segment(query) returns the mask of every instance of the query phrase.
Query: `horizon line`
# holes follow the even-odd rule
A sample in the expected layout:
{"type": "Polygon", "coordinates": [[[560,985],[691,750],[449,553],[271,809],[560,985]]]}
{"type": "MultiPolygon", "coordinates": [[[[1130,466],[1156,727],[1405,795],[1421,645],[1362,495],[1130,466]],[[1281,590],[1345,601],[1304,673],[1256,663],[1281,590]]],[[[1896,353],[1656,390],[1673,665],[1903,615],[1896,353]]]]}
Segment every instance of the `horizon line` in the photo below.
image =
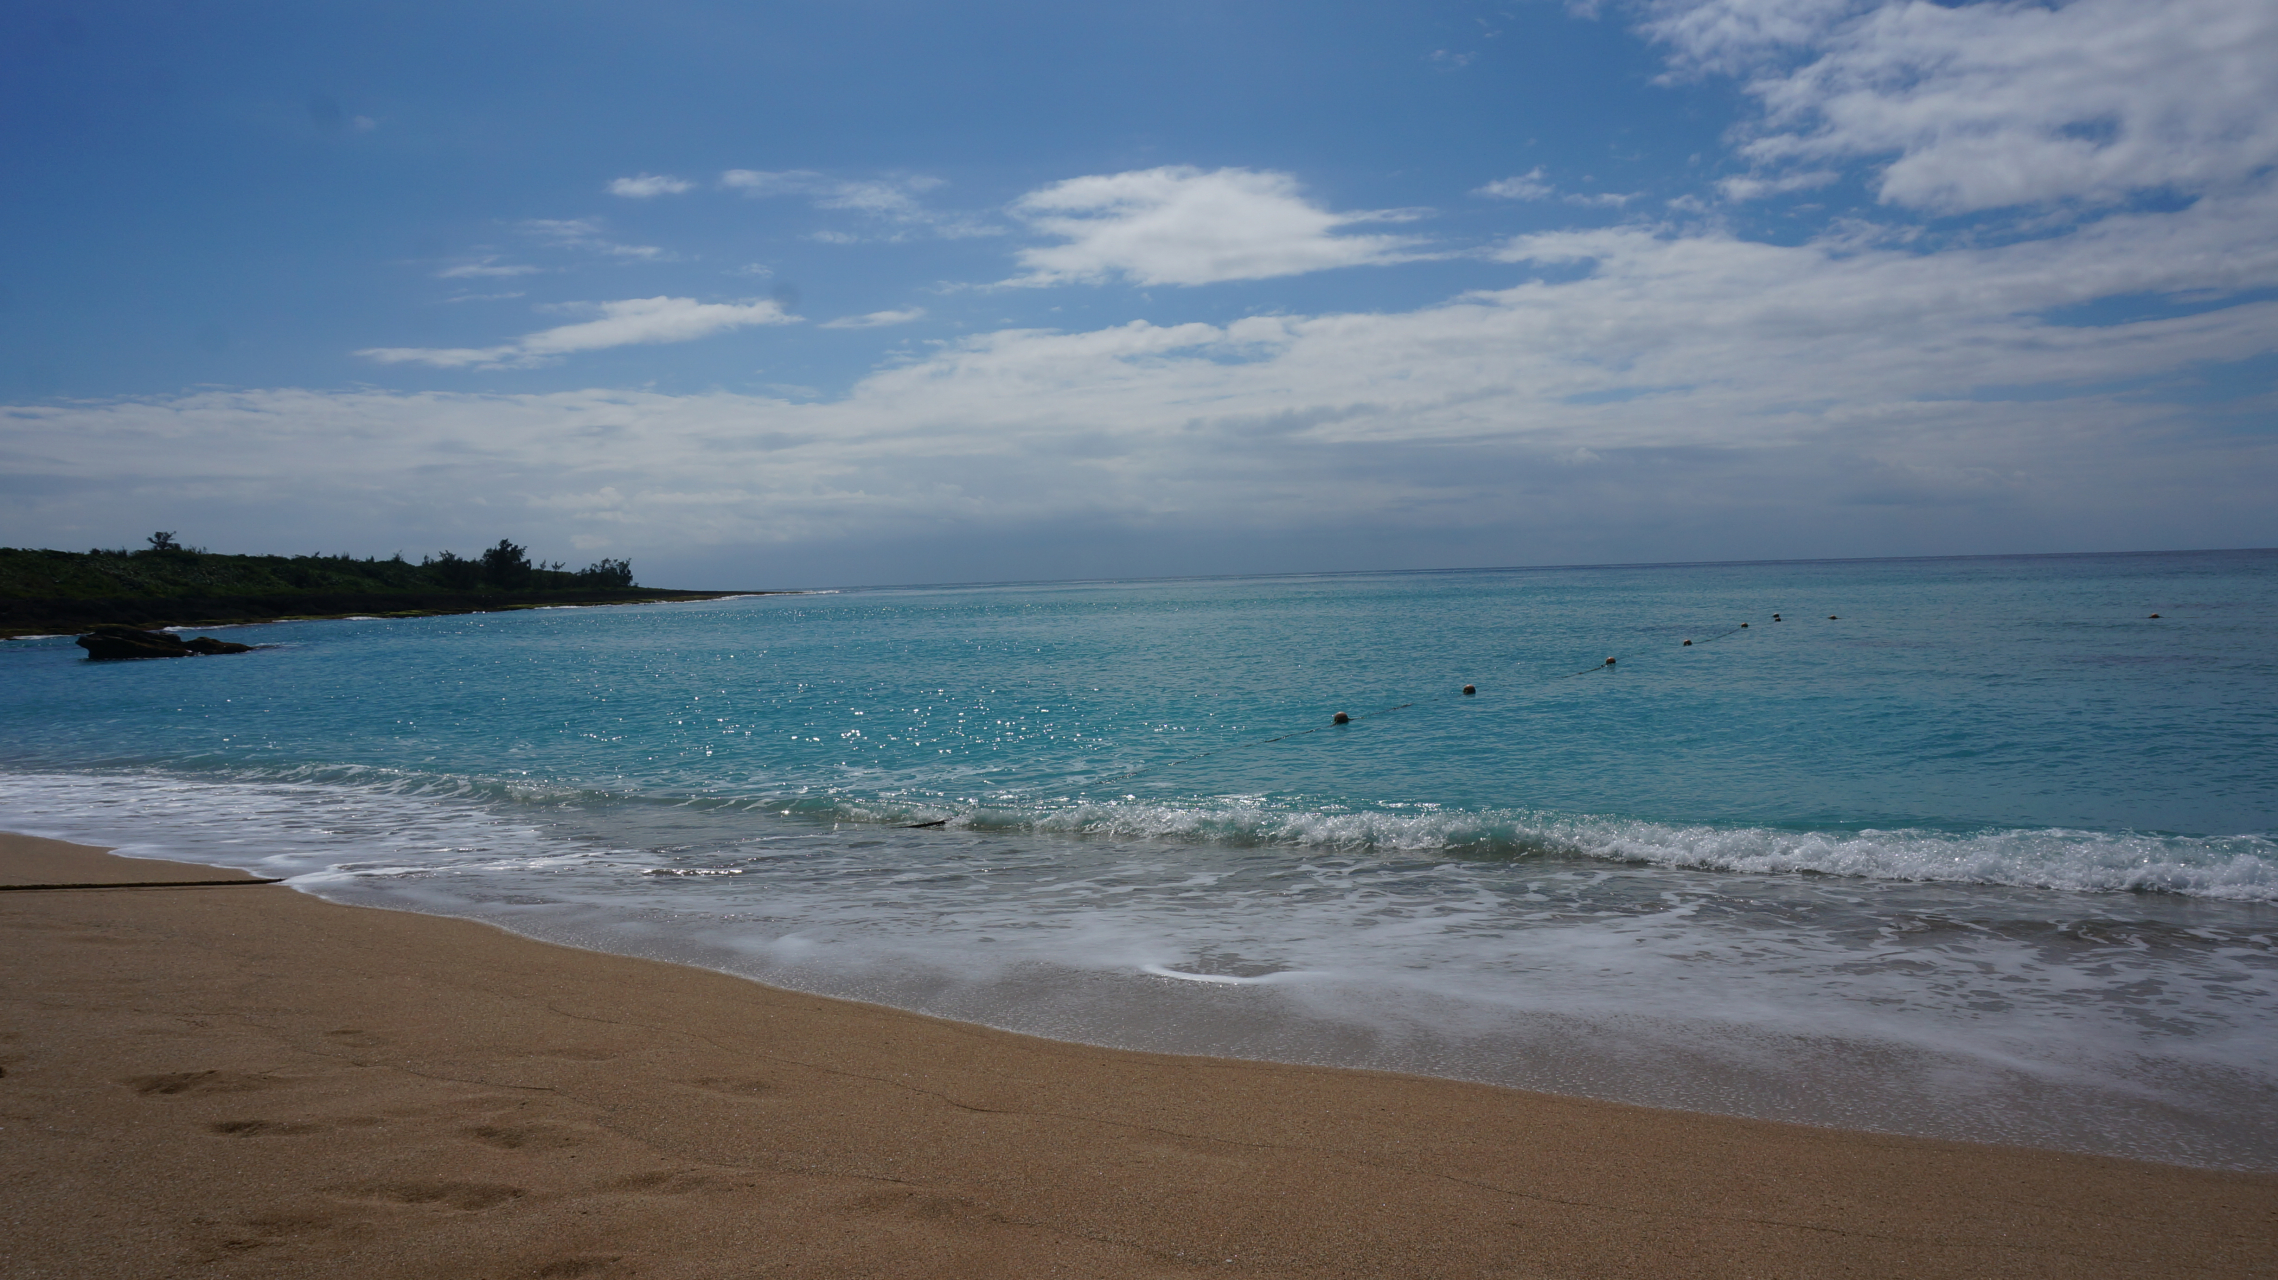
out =
{"type": "Polygon", "coordinates": [[[763,594],[811,593],[817,591],[850,591],[1076,585],[1116,583],[1154,583],[1259,579],[1519,572],[1553,572],[1590,570],[1729,567],[1810,564],[1856,564],[2217,554],[2278,553],[2278,547],[2226,547],[2100,551],[1982,553],[1888,556],[1806,557],[1696,561],[1615,562],[1525,565],[1453,566],[1432,568],[1262,571],[1238,573],[1146,575],[1136,576],[852,584],[764,589],[763,594]]]}

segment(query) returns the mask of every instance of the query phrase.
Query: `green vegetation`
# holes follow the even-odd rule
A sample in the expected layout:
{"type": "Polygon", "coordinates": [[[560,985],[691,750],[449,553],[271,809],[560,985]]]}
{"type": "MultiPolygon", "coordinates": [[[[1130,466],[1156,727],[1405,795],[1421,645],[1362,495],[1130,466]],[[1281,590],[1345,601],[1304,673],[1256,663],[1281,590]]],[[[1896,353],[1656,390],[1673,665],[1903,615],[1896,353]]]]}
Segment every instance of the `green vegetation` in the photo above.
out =
{"type": "Polygon", "coordinates": [[[150,598],[226,595],[272,595],[311,591],[368,593],[602,588],[621,589],[635,586],[628,561],[606,559],[572,573],[559,563],[533,565],[524,549],[506,540],[473,558],[462,558],[450,551],[412,563],[399,556],[386,560],[335,555],[278,556],[218,555],[179,546],[171,533],[159,533],[149,549],[77,552],[0,548],[0,597],[61,599],[150,598]]]}
{"type": "Polygon", "coordinates": [[[628,561],[604,559],[574,572],[558,562],[533,563],[524,548],[506,540],[470,558],[447,551],[418,561],[315,554],[300,556],[220,555],[181,545],[171,532],[159,532],[144,549],[68,551],[0,548],[0,635],[74,630],[101,623],[180,625],[358,613],[399,614],[450,613],[539,605],[699,598],[706,594],[637,588],[628,561]]]}

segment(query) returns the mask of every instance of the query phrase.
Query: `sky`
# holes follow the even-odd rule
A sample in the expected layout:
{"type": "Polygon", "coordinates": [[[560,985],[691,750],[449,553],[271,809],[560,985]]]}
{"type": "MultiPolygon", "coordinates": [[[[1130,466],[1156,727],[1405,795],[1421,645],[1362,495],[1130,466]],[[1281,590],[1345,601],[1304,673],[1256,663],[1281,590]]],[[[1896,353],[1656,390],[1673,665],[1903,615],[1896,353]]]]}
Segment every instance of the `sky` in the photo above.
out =
{"type": "Polygon", "coordinates": [[[2278,546],[2278,6],[2264,0],[1923,3],[1918,0],[1524,0],[1501,3],[685,3],[296,4],[18,0],[0,9],[0,545],[136,547],[159,528],[214,551],[419,556],[512,538],[541,560],[630,559],[645,585],[729,588],[1558,564],[2278,546]]]}

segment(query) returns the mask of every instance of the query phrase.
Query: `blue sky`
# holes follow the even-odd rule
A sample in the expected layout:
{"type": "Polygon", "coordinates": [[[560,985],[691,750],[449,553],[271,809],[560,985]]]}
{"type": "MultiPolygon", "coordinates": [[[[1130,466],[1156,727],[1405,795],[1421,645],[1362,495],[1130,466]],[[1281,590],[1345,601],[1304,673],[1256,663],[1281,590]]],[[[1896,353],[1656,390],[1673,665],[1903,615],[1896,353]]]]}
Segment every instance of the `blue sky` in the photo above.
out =
{"type": "Polygon", "coordinates": [[[2278,12],[2264,0],[1937,5],[1846,0],[1656,0],[1626,5],[507,5],[14,4],[0,18],[0,493],[0,543],[119,546],[162,527],[217,550],[461,551],[509,535],[548,559],[629,556],[649,583],[738,586],[1621,561],[2274,545],[2278,532],[2278,12]]]}

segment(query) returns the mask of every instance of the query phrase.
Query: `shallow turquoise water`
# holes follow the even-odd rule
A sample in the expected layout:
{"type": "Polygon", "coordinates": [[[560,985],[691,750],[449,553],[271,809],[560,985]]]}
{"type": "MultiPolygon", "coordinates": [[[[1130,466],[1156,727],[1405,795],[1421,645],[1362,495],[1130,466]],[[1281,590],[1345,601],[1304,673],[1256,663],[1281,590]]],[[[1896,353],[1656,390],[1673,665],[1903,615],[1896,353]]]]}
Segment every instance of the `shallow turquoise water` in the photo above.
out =
{"type": "Polygon", "coordinates": [[[785,983],[1101,1042],[1401,1067],[1712,1109],[2254,1166],[2278,1164],[2274,907],[2278,885],[2278,552],[1510,571],[913,589],[415,620],[278,624],[235,633],[276,647],[233,658],[90,665],[63,639],[0,646],[0,823],[163,853],[284,869],[318,893],[489,917],[538,935],[716,965],[785,983]]]}

